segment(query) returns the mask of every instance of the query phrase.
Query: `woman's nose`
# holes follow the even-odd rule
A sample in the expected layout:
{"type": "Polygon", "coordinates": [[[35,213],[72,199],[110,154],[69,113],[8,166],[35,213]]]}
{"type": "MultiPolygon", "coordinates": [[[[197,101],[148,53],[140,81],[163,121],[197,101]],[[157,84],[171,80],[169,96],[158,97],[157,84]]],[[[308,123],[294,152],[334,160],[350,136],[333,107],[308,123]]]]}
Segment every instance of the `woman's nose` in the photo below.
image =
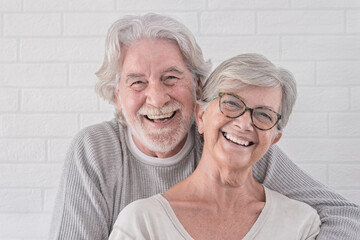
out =
{"type": "Polygon", "coordinates": [[[235,125],[242,129],[243,130],[251,130],[253,129],[253,125],[251,115],[251,110],[246,110],[242,115],[235,119],[234,120],[235,125]]]}

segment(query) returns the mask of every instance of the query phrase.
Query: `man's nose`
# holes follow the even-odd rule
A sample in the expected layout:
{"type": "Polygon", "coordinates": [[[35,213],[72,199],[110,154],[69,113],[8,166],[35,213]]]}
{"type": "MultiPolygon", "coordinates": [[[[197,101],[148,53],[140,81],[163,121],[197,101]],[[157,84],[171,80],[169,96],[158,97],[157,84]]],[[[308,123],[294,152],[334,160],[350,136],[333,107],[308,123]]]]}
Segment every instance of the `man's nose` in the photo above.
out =
{"type": "Polygon", "coordinates": [[[154,82],[156,83],[151,83],[146,90],[146,102],[151,105],[155,107],[159,108],[163,107],[166,103],[170,101],[171,99],[169,95],[169,89],[160,82],[154,82]]]}

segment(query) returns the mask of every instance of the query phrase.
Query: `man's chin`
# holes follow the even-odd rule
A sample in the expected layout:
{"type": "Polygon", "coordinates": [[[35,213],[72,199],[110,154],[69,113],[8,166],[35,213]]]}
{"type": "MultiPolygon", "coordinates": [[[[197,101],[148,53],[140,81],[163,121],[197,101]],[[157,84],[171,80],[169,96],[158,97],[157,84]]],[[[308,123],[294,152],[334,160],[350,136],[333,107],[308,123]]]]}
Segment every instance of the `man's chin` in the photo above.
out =
{"type": "Polygon", "coordinates": [[[161,136],[154,136],[154,135],[143,138],[142,141],[148,149],[154,152],[163,152],[161,153],[169,152],[175,149],[180,143],[184,137],[180,136],[176,136],[177,134],[168,137],[164,137],[163,133],[161,136]]]}
{"type": "Polygon", "coordinates": [[[133,128],[130,128],[132,132],[142,145],[152,152],[158,152],[162,153],[171,152],[177,148],[181,148],[179,146],[183,141],[187,134],[193,121],[192,117],[185,122],[181,122],[181,124],[173,124],[167,127],[158,129],[150,128],[144,124],[138,125],[134,124],[133,128]]]}
{"type": "Polygon", "coordinates": [[[172,151],[177,147],[172,145],[156,144],[151,144],[151,146],[148,145],[147,148],[151,151],[157,153],[167,153],[172,151]]]}

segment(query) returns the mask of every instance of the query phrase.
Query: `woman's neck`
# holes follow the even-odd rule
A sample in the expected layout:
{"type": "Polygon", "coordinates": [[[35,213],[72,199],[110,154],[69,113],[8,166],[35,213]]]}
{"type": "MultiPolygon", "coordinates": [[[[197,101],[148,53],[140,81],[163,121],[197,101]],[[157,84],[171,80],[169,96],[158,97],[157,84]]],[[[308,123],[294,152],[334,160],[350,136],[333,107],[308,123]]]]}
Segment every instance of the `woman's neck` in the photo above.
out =
{"type": "Polygon", "coordinates": [[[193,173],[187,178],[168,190],[164,195],[169,200],[173,199],[180,200],[204,200],[210,203],[211,202],[217,205],[221,206],[225,204],[229,206],[232,204],[238,205],[239,204],[247,204],[254,201],[265,202],[265,194],[263,186],[254,179],[252,173],[252,167],[244,169],[238,169],[235,171],[227,168],[223,168],[210,164],[206,164],[206,161],[202,160],[193,173]]]}
{"type": "Polygon", "coordinates": [[[208,165],[202,159],[196,169],[191,175],[168,190],[163,195],[169,202],[178,219],[189,234],[195,239],[237,239],[242,238],[248,233],[260,214],[265,205],[265,191],[262,185],[253,179],[251,166],[247,169],[238,169],[237,171],[216,167],[210,160],[208,165]]]}

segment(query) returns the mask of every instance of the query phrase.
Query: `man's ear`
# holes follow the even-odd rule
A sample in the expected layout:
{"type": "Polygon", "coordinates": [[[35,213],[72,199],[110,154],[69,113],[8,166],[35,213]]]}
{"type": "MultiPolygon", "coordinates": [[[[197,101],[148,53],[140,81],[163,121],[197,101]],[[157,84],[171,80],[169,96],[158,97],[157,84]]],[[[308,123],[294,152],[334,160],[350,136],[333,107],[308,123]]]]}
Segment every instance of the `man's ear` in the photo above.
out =
{"type": "Polygon", "coordinates": [[[114,91],[115,101],[117,109],[121,111],[122,109],[121,105],[121,101],[118,90],[115,88],[114,91]]]}
{"type": "Polygon", "coordinates": [[[202,133],[203,135],[204,129],[203,117],[204,111],[198,103],[196,103],[194,111],[195,113],[195,117],[198,129],[198,131],[201,135],[202,133]]]}
{"type": "Polygon", "coordinates": [[[279,131],[275,134],[277,135],[273,138],[271,146],[272,145],[273,145],[277,143],[281,138],[282,136],[282,132],[279,131]]]}
{"type": "Polygon", "coordinates": [[[201,97],[202,89],[202,83],[200,79],[197,80],[196,89],[196,98],[198,101],[201,97]]]}

